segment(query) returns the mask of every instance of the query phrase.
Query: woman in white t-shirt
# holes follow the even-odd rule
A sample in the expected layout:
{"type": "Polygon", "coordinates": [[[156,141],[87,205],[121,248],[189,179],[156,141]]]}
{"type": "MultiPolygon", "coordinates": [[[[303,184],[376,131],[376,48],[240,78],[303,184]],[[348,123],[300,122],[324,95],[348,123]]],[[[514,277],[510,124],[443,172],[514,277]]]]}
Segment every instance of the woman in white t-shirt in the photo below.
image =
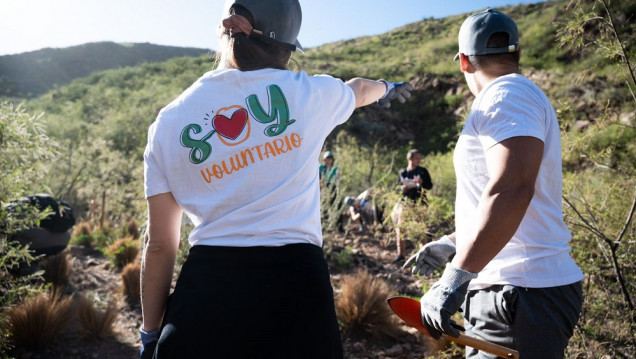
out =
{"type": "Polygon", "coordinates": [[[149,130],[145,155],[145,192],[148,202],[148,241],[144,250],[142,276],[142,357],[167,358],[342,358],[342,349],[327,266],[323,256],[320,218],[318,169],[315,163],[325,139],[335,126],[346,121],[355,108],[377,102],[386,108],[395,97],[402,102],[410,95],[410,84],[356,78],[346,82],[327,76],[311,76],[285,69],[292,53],[299,45],[297,39],[302,16],[298,0],[229,0],[225,7],[218,69],[207,73],[161,111],[149,130]],[[192,246],[173,293],[169,295],[184,212],[195,226],[188,238],[192,246]]]}

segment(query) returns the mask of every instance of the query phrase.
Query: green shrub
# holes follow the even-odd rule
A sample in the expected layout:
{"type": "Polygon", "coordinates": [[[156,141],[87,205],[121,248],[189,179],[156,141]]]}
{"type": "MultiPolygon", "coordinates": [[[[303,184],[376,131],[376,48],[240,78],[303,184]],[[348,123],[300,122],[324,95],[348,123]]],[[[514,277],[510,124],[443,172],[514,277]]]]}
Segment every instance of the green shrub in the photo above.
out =
{"type": "MultiPolygon", "coordinates": [[[[55,142],[50,140],[44,133],[42,125],[42,116],[31,115],[19,106],[15,106],[7,102],[0,102],[0,174],[0,204],[5,204],[34,190],[35,185],[41,183],[46,173],[41,165],[43,161],[51,161],[55,155],[55,142]]],[[[35,259],[29,251],[15,242],[9,241],[9,235],[20,229],[36,225],[39,217],[34,208],[25,208],[26,213],[15,217],[3,207],[0,210],[0,293],[0,340],[0,356],[7,355],[12,346],[9,340],[9,318],[5,313],[12,305],[43,290],[41,272],[23,276],[14,275],[21,265],[33,263],[35,259]]]]}
{"type": "Polygon", "coordinates": [[[585,274],[584,287],[585,299],[579,324],[580,329],[571,340],[570,350],[599,353],[612,353],[616,356],[626,348],[634,348],[633,323],[636,313],[629,305],[628,300],[634,305],[636,298],[633,286],[636,281],[636,273],[633,269],[633,263],[636,263],[636,245],[632,239],[636,237],[636,227],[633,221],[627,221],[635,195],[636,181],[633,176],[626,176],[607,169],[591,169],[569,174],[564,178],[565,204],[565,218],[572,232],[572,255],[585,274]],[[613,335],[611,341],[600,340],[609,334],[613,335]]]}
{"type": "Polygon", "coordinates": [[[339,267],[345,269],[350,269],[353,263],[353,254],[351,246],[346,246],[344,249],[338,252],[332,253],[333,262],[339,267]]]}
{"type": "Polygon", "coordinates": [[[137,240],[130,236],[124,237],[117,240],[106,248],[105,252],[108,256],[110,260],[116,267],[121,269],[128,264],[134,262],[139,252],[139,245],[137,240]]]}
{"type": "Polygon", "coordinates": [[[91,234],[79,234],[78,236],[72,237],[69,243],[73,245],[77,245],[84,246],[88,248],[92,248],[93,246],[93,239],[91,234]]]}

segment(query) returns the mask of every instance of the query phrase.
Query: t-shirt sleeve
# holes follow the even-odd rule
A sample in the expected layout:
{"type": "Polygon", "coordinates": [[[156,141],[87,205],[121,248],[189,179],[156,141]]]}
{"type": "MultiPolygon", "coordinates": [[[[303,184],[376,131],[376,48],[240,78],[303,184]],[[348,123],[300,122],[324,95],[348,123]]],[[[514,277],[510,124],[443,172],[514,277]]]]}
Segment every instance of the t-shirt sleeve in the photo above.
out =
{"type": "Polygon", "coordinates": [[[148,131],[148,142],[144,152],[144,187],[145,197],[147,198],[158,194],[170,192],[169,184],[165,174],[159,142],[157,140],[157,129],[158,121],[155,121],[150,127],[148,131]]]}
{"type": "Polygon", "coordinates": [[[335,122],[334,127],[345,122],[351,115],[355,108],[355,96],[353,90],[341,80],[327,75],[315,75],[313,78],[319,86],[319,91],[321,99],[320,106],[324,106],[325,103],[332,109],[332,113],[329,115],[335,122]]]}
{"type": "Polygon", "coordinates": [[[428,190],[432,189],[433,185],[432,180],[428,171],[424,168],[422,168],[420,177],[422,180],[421,187],[428,190]]]}
{"type": "Polygon", "coordinates": [[[546,124],[546,114],[544,108],[530,91],[523,91],[523,87],[511,86],[506,88],[501,87],[489,88],[480,101],[481,105],[477,107],[478,115],[476,124],[479,135],[479,139],[485,149],[489,148],[500,142],[512,137],[525,136],[535,137],[545,142],[546,124]]]}

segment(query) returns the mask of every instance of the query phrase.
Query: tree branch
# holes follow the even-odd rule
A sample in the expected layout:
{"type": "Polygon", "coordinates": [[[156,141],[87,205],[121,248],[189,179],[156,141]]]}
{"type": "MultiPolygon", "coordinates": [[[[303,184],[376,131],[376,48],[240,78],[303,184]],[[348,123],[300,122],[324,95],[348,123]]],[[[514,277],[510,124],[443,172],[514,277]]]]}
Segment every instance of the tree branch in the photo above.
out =
{"type": "Polygon", "coordinates": [[[636,192],[635,192],[631,209],[627,217],[627,219],[623,227],[616,240],[617,243],[620,243],[626,232],[630,224],[636,209],[636,192]]]}
{"type": "Polygon", "coordinates": [[[611,29],[615,36],[619,46],[621,47],[622,55],[628,68],[630,76],[634,85],[636,86],[636,76],[631,66],[630,60],[624,47],[621,41],[619,33],[617,32],[613,17],[605,0],[597,0],[601,2],[609,18],[609,24],[611,29]]]}

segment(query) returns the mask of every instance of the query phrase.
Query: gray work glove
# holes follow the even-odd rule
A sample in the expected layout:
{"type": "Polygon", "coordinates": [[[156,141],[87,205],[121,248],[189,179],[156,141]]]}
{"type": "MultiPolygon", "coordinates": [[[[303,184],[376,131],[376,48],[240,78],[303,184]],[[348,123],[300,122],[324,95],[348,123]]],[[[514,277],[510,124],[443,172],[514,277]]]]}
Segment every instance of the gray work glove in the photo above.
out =
{"type": "Polygon", "coordinates": [[[428,276],[449,261],[453,257],[456,252],[456,248],[454,242],[449,237],[445,235],[438,240],[432,241],[423,246],[419,251],[408,259],[403,266],[403,269],[413,265],[412,274],[416,274],[428,276]]]}
{"type": "Polygon", "coordinates": [[[442,333],[455,337],[459,337],[459,333],[458,329],[464,330],[452,320],[451,316],[459,310],[465,299],[469,282],[473,279],[477,277],[477,273],[472,273],[455,267],[450,263],[448,263],[444,272],[439,281],[434,284],[427,293],[423,295],[420,301],[421,307],[422,322],[431,336],[438,340],[442,333]]]}
{"type": "Polygon", "coordinates": [[[406,82],[402,82],[396,83],[390,82],[382,79],[377,81],[385,83],[387,90],[384,96],[377,101],[378,105],[384,108],[390,108],[391,104],[389,103],[393,100],[397,98],[400,103],[405,103],[407,99],[411,97],[411,92],[413,88],[410,83],[406,82]]]}

